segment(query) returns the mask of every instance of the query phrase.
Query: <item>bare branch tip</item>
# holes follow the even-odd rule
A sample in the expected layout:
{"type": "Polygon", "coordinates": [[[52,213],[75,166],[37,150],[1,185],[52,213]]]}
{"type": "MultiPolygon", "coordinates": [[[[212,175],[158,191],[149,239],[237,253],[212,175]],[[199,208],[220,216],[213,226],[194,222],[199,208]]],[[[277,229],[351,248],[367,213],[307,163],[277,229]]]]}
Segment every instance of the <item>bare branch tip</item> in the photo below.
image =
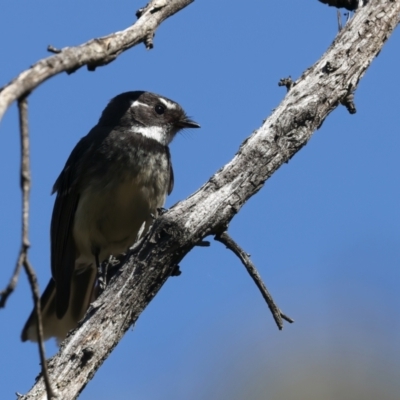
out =
{"type": "Polygon", "coordinates": [[[54,47],[55,46],[49,45],[48,44],[47,51],[55,54],[58,54],[62,52],[62,50],[54,47]]]}
{"type": "Polygon", "coordinates": [[[294,320],[283,313],[281,311],[281,318],[289,323],[293,323],[295,322],[294,320]]]}
{"type": "Polygon", "coordinates": [[[145,10],[145,6],[144,8],[141,8],[137,10],[135,14],[138,20],[141,16],[142,16],[145,10]]]}
{"type": "Polygon", "coordinates": [[[278,83],[278,86],[285,86],[287,89],[288,92],[294,85],[295,87],[295,81],[294,83],[290,75],[289,77],[285,78],[281,78],[278,83]]]}
{"type": "Polygon", "coordinates": [[[210,247],[211,245],[212,244],[208,241],[201,240],[199,241],[196,243],[195,242],[195,246],[200,247],[210,247]]]}
{"type": "Polygon", "coordinates": [[[155,34],[156,33],[152,32],[145,37],[144,42],[145,46],[147,50],[150,50],[154,48],[153,37],[154,39],[155,34]]]}
{"type": "Polygon", "coordinates": [[[182,273],[181,269],[180,271],[180,267],[179,265],[175,265],[171,273],[171,277],[176,277],[181,275],[182,273]]]}
{"type": "Polygon", "coordinates": [[[342,99],[341,104],[346,107],[346,108],[350,114],[354,114],[357,112],[356,107],[354,101],[354,93],[349,93],[342,99]]]}
{"type": "Polygon", "coordinates": [[[283,319],[289,322],[294,322],[291,319],[282,313],[275,303],[275,302],[265,285],[259,273],[254,265],[250,259],[249,254],[244,251],[229,235],[226,230],[223,232],[215,235],[214,239],[222,243],[236,255],[240,260],[253,280],[267,304],[272,314],[274,320],[279,330],[283,330],[283,319]]]}

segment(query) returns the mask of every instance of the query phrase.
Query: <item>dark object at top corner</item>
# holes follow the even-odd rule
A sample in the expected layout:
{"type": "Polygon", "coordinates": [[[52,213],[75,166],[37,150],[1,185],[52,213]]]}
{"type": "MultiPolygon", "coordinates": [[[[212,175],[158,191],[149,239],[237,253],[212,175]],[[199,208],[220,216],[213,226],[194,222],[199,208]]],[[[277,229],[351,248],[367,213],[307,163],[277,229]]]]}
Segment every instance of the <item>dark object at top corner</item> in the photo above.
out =
{"type": "Polygon", "coordinates": [[[367,4],[368,0],[318,0],[321,2],[337,8],[344,8],[350,11],[353,11],[360,7],[361,7],[366,4],[367,4]]]}

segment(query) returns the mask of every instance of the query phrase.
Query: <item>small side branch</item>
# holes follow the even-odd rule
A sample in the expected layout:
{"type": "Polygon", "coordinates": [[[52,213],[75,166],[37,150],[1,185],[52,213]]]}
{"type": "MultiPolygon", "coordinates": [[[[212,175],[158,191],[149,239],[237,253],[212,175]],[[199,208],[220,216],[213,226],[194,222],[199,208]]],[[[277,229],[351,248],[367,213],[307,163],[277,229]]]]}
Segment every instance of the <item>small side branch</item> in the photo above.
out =
{"type": "Polygon", "coordinates": [[[342,16],[340,10],[337,10],[337,14],[338,28],[338,32],[340,32],[341,31],[343,27],[342,20],[342,16]]]}
{"type": "Polygon", "coordinates": [[[288,92],[294,85],[295,87],[295,81],[294,83],[290,75],[289,77],[285,78],[281,78],[279,82],[278,81],[278,86],[285,86],[288,92]]]}
{"type": "Polygon", "coordinates": [[[28,250],[30,246],[28,231],[29,223],[29,198],[31,182],[30,167],[29,142],[28,121],[28,107],[27,98],[23,97],[18,100],[21,150],[21,176],[20,181],[22,193],[22,242],[17,264],[15,271],[19,271],[22,264],[24,268],[30,284],[34,302],[36,317],[38,322],[37,325],[38,345],[42,368],[42,373],[44,377],[47,395],[48,399],[55,397],[54,393],[51,387],[50,382],[45,354],[43,335],[41,310],[39,289],[35,272],[28,258],[28,250]]]}
{"type": "Polygon", "coordinates": [[[350,114],[355,114],[356,112],[356,107],[354,101],[354,93],[349,93],[341,100],[341,104],[344,105],[350,114]]]}
{"type": "Polygon", "coordinates": [[[11,295],[15,288],[18,282],[20,272],[22,265],[22,260],[21,256],[19,256],[12,276],[6,288],[1,291],[0,292],[0,308],[4,308],[6,304],[8,297],[11,295]]]}
{"type": "Polygon", "coordinates": [[[47,51],[55,54],[59,54],[63,51],[62,50],[54,47],[55,46],[49,45],[48,44],[47,51]]]}
{"type": "Polygon", "coordinates": [[[249,274],[257,286],[266,302],[280,331],[283,327],[283,319],[290,323],[294,323],[294,320],[284,314],[278,307],[275,303],[271,295],[262,280],[261,277],[253,263],[251,261],[249,256],[229,235],[226,231],[219,235],[216,235],[214,239],[222,243],[236,255],[241,261],[246,268],[249,274]]]}

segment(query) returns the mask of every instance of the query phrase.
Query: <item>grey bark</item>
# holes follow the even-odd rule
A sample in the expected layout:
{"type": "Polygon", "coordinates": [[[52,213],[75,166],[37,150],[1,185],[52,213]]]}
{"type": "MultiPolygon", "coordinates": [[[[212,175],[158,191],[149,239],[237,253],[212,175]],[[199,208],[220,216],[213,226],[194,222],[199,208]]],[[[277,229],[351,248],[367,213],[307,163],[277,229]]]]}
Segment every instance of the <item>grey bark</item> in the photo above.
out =
{"type": "MultiPolygon", "coordinates": [[[[111,352],[127,330],[132,325],[159,290],[185,255],[204,237],[218,234],[227,229],[229,223],[245,202],[258,191],[275,171],[305,145],[327,116],[354,91],[369,65],[399,22],[400,1],[381,0],[372,2],[357,11],[353,19],[344,27],[328,50],[317,63],[303,73],[286,95],[281,104],[265,122],[244,141],[235,157],[197,191],[185,200],[177,204],[156,220],[151,230],[127,257],[122,267],[105,291],[92,305],[84,319],[62,344],[58,353],[49,362],[49,373],[53,387],[62,399],[75,399],[111,352]]],[[[23,399],[46,399],[46,392],[42,377],[23,399]]]]}
{"type": "Polygon", "coordinates": [[[110,63],[125,51],[134,46],[143,42],[147,48],[153,48],[153,37],[157,28],[162,22],[194,1],[195,0],[152,0],[135,14],[139,17],[136,23],[124,30],[99,38],[93,39],[81,45],[74,47],[67,47],[56,51],[53,46],[49,46],[48,50],[57,54],[41,60],[28,69],[20,74],[12,81],[0,89],[0,121],[9,106],[16,100],[28,94],[39,85],[48,79],[62,72],[72,73],[84,65],[92,71],[97,67],[110,63]]]}

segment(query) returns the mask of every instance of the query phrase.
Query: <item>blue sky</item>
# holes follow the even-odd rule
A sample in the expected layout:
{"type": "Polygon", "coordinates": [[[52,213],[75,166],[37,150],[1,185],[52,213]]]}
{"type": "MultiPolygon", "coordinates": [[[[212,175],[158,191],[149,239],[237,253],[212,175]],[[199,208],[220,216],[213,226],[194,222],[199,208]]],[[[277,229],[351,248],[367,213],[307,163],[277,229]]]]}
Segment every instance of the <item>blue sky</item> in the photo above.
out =
{"type": "MultiPolygon", "coordinates": [[[[195,248],[181,263],[182,276],[169,280],[86,388],[79,399],[137,398],[147,400],[254,399],[396,399],[400,389],[399,294],[400,267],[399,98],[397,75],[400,68],[400,33],[397,29],[363,78],[355,95],[357,113],[350,116],[343,106],[333,112],[304,149],[274,174],[261,191],[247,203],[231,224],[230,233],[251,256],[280,307],[297,321],[279,333],[260,295],[238,260],[216,241],[210,248],[195,248]]],[[[156,33],[153,51],[136,46],[109,65],[90,73],[83,68],[71,75],[59,75],[43,85],[29,97],[32,176],[30,231],[30,256],[43,290],[49,279],[49,227],[53,201],[50,190],[74,145],[97,121],[108,100],[120,92],[145,89],[178,101],[203,128],[178,136],[171,146],[175,175],[175,187],[166,206],[186,198],[235,155],[241,142],[266,118],[286,94],[277,84],[280,78],[290,75],[295,79],[324,53],[337,33],[336,11],[315,1],[243,2],[220,1],[214,3],[197,1],[164,23],[156,33]]],[[[135,20],[135,12],[144,2],[98,0],[95,5],[88,1],[54,2],[46,0],[36,2],[18,1],[2,3],[0,18],[2,52],[0,87],[44,56],[48,44],[58,47],[77,45],[92,38],[125,28],[135,20]]],[[[36,345],[21,342],[18,335],[33,305],[26,278],[22,274],[17,290],[0,313],[2,369],[0,380],[0,398],[12,398],[15,392],[26,393],[40,369],[36,345]]],[[[13,270],[20,244],[19,140],[16,108],[14,104],[0,123],[0,183],[3,195],[0,210],[1,287],[5,286],[13,270]]],[[[51,340],[46,345],[48,356],[57,350],[51,340]]]]}

